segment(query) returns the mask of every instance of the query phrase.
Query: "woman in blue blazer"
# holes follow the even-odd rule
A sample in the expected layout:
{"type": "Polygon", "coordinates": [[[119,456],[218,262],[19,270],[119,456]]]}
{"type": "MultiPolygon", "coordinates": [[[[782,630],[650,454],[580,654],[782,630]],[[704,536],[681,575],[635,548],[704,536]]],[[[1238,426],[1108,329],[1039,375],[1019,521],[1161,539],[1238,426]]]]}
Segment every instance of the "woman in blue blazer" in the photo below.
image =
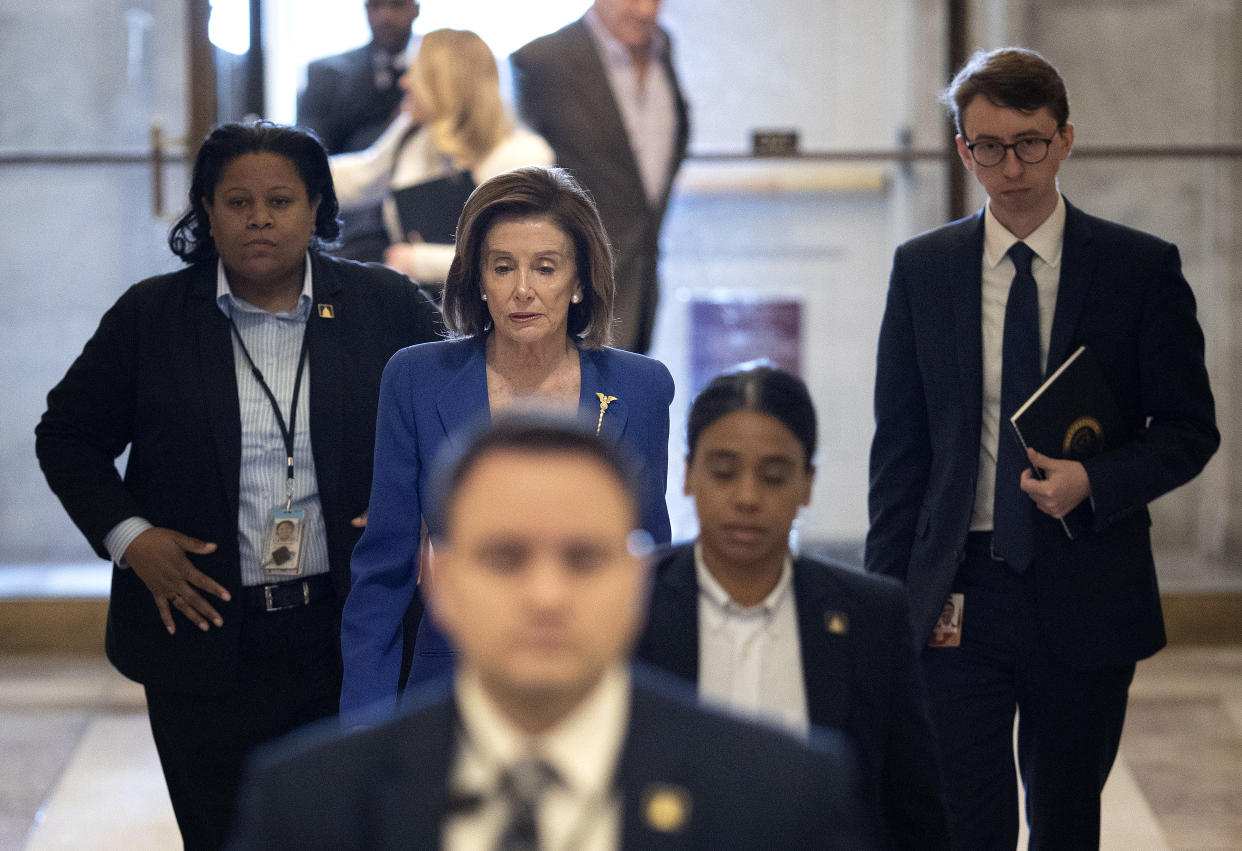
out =
{"type": "MultiPolygon", "coordinates": [[[[675,389],[669,372],[659,361],[607,347],[613,297],[612,257],[593,201],[564,169],[527,167],[502,174],[482,184],[468,200],[459,222],[456,252],[445,286],[442,309],[453,339],[410,347],[397,353],[384,370],[377,421],[375,467],[367,527],[351,559],[352,585],[341,626],[344,669],[341,714],[358,721],[391,708],[397,693],[404,637],[401,619],[416,594],[422,528],[434,539],[441,527],[435,488],[435,462],[441,450],[465,439],[473,425],[498,410],[523,404],[572,411],[599,433],[629,447],[642,474],[642,526],[658,544],[670,540],[670,525],[665,501],[670,403],[675,389]]],[[[452,651],[429,616],[420,621],[408,681],[411,685],[451,671],[452,651]]]]}

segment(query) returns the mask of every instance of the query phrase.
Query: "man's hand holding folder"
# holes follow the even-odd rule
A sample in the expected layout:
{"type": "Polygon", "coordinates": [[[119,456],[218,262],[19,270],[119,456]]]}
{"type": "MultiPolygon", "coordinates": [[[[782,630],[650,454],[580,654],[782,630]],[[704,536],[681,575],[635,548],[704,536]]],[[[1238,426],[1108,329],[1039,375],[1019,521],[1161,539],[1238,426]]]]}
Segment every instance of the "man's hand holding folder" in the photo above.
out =
{"type": "Polygon", "coordinates": [[[1128,423],[1115,402],[1096,357],[1084,346],[1080,346],[1011,417],[1012,433],[1024,449],[1032,467],[1023,471],[1020,486],[1042,512],[1061,521],[1067,536],[1074,538],[1073,527],[1066,517],[1091,496],[1090,480],[1082,461],[1118,446],[1128,438],[1128,423]]]}
{"type": "Polygon", "coordinates": [[[1081,461],[1050,458],[1028,447],[1026,451],[1032,467],[1023,471],[1020,484],[1021,489],[1033,500],[1040,511],[1060,520],[1090,496],[1090,481],[1081,461]],[[1037,475],[1036,470],[1042,473],[1042,478],[1037,475]]]}

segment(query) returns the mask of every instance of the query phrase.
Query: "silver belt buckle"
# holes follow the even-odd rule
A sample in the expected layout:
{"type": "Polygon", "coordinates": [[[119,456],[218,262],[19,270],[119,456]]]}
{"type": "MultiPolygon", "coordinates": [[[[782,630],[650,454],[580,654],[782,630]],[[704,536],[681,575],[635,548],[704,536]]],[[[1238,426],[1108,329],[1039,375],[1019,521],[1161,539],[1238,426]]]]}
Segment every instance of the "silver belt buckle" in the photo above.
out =
{"type": "Polygon", "coordinates": [[[278,587],[273,585],[264,586],[265,606],[265,611],[270,612],[280,611],[302,606],[308,605],[310,601],[309,596],[309,584],[303,580],[302,584],[303,599],[301,603],[296,602],[285,605],[276,605],[273,603],[272,592],[273,587],[278,587]]]}

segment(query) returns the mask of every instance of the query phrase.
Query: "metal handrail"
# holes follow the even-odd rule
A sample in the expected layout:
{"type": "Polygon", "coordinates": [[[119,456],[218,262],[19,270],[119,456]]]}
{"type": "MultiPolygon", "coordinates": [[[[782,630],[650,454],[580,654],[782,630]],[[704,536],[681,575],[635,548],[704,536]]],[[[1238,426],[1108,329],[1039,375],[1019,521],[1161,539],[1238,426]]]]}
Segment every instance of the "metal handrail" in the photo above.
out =
{"type": "MultiPolygon", "coordinates": [[[[896,148],[892,149],[857,149],[801,151],[795,154],[776,156],[759,156],[746,152],[703,152],[689,154],[687,159],[693,161],[748,161],[781,160],[839,162],[870,161],[956,160],[958,154],[954,148],[931,149],[896,148]]],[[[1073,158],[1194,158],[1201,159],[1242,158],[1242,144],[1213,144],[1209,145],[1168,145],[1156,146],[1126,145],[1112,146],[1108,145],[1075,147],[1072,154],[1073,158]]]]}
{"type": "MultiPolygon", "coordinates": [[[[132,151],[64,151],[50,152],[12,151],[8,152],[0,151],[0,165],[149,165],[151,158],[150,150],[136,150],[132,151]]],[[[164,162],[184,162],[184,156],[170,153],[164,155],[164,162]]]]}
{"type": "MultiPolygon", "coordinates": [[[[689,154],[687,159],[693,161],[762,161],[766,160],[829,161],[895,161],[956,159],[956,152],[952,149],[899,149],[814,150],[781,157],[758,156],[745,152],[703,152],[689,154]]],[[[1217,145],[1119,146],[1074,147],[1073,158],[1190,158],[1213,159],[1242,157],[1242,144],[1217,145]]],[[[150,164],[150,150],[114,151],[0,151],[0,165],[150,164]]],[[[169,151],[164,154],[165,164],[185,162],[185,155],[169,151]]]]}

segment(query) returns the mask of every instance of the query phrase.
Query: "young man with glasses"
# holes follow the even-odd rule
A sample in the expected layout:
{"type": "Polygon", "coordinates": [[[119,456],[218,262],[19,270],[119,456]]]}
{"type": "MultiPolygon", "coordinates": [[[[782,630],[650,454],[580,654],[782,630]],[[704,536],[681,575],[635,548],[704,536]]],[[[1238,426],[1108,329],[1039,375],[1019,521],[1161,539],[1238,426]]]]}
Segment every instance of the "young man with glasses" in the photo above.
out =
{"type": "Polygon", "coordinates": [[[1149,535],[1148,502],[1195,477],[1219,444],[1193,293],[1182,275],[1177,247],[1152,236],[1084,213],[1061,196],[1056,177],[1075,140],[1064,83],[1054,67],[1031,50],[1005,48],[972,56],[941,97],[956,120],[958,154],[989,196],[983,211],[907,241],[896,250],[878,349],[866,567],[906,582],[942,759],[955,848],[1015,848],[1019,830],[1012,734],[1018,714],[1018,750],[1032,849],[1098,847],[1100,793],[1116,755],[1135,663],[1163,647],[1165,638],[1149,535]],[[1082,344],[1092,351],[1126,421],[1126,431],[1109,450],[1081,462],[1022,452],[1008,422],[1010,414],[1082,344]],[[954,607],[959,629],[955,641],[934,641],[933,628],[948,600],[954,607]],[[1074,512],[1073,539],[1058,520],[1074,512]]]}

